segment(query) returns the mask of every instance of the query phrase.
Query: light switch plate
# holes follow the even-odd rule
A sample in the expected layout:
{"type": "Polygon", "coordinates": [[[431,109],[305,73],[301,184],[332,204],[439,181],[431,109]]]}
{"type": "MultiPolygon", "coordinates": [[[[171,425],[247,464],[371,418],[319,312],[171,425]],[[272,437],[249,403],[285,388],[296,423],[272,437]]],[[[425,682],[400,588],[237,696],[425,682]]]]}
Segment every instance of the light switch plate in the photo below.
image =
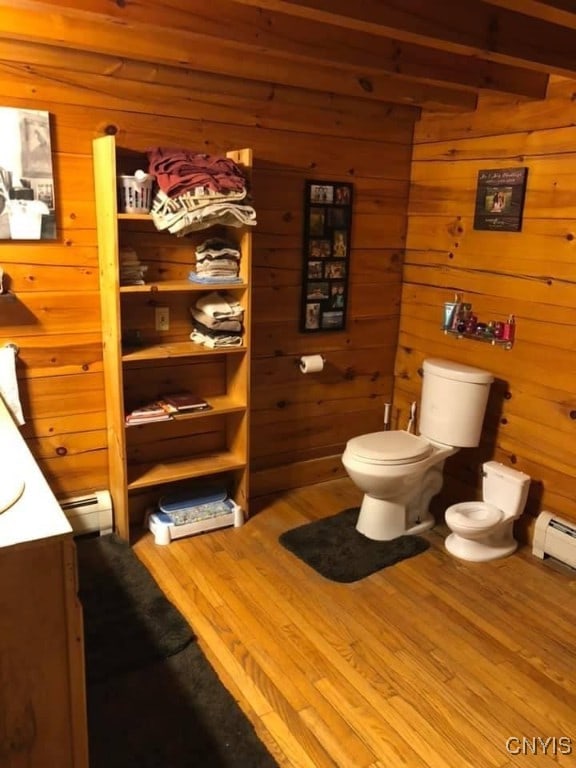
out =
{"type": "Polygon", "coordinates": [[[157,331],[165,331],[169,330],[170,323],[169,322],[169,307],[155,307],[155,327],[157,331]]]}

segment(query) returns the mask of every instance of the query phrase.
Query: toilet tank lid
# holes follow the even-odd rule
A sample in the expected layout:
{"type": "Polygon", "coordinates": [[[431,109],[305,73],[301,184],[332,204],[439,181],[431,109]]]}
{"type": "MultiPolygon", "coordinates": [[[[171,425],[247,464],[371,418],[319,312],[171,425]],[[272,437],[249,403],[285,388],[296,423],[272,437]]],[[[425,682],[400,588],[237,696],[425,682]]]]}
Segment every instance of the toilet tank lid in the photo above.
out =
{"type": "Polygon", "coordinates": [[[530,482],[531,478],[527,474],[496,461],[488,461],[483,464],[483,471],[491,473],[518,483],[523,483],[530,482]]]}
{"type": "Polygon", "coordinates": [[[442,359],[428,359],[423,361],[423,369],[425,374],[427,372],[444,378],[472,383],[488,384],[494,381],[494,375],[487,371],[463,364],[442,359]]]}

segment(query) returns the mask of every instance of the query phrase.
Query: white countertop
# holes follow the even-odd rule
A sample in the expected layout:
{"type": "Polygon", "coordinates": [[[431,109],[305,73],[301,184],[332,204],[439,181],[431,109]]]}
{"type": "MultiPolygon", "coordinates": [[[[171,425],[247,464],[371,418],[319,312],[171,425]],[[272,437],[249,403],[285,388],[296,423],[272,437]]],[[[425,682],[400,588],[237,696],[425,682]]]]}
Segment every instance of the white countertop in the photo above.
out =
{"type": "Polygon", "coordinates": [[[0,396],[0,485],[6,477],[6,483],[17,484],[14,478],[22,477],[24,481],[24,492],[13,504],[0,514],[0,548],[71,534],[72,528],[36,462],[4,402],[0,396]]]}

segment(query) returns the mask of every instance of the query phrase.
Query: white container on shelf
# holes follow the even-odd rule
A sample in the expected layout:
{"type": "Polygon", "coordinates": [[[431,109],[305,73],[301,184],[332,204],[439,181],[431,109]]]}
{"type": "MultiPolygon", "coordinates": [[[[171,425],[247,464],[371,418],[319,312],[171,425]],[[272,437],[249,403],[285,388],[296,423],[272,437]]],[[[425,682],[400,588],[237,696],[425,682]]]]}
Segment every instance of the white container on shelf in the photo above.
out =
{"type": "Polygon", "coordinates": [[[135,175],[118,175],[118,203],[119,211],[123,213],[149,213],[152,203],[152,196],[153,176],[142,171],[136,171],[135,175]]]}

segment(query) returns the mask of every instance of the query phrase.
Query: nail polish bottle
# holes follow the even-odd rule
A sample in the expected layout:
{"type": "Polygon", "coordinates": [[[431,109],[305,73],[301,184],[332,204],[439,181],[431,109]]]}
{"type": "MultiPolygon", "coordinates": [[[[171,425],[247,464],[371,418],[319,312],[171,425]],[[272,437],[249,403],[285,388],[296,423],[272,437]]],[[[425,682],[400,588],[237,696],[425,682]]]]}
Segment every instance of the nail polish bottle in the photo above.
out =
{"type": "Polygon", "coordinates": [[[457,313],[460,302],[460,298],[458,294],[455,294],[454,301],[444,303],[444,310],[443,329],[448,330],[452,328],[454,320],[455,314],[457,313]]]}
{"type": "Polygon", "coordinates": [[[480,336],[484,336],[488,327],[486,323],[482,322],[478,322],[476,326],[476,330],[475,331],[476,335],[480,336]]]}
{"type": "Polygon", "coordinates": [[[510,342],[514,342],[515,332],[515,320],[514,315],[510,315],[507,322],[504,323],[503,331],[502,335],[502,339],[510,342]]]}
{"type": "Polygon", "coordinates": [[[456,306],[453,313],[452,319],[451,330],[457,330],[458,326],[462,319],[463,305],[460,301],[456,306]]]}

